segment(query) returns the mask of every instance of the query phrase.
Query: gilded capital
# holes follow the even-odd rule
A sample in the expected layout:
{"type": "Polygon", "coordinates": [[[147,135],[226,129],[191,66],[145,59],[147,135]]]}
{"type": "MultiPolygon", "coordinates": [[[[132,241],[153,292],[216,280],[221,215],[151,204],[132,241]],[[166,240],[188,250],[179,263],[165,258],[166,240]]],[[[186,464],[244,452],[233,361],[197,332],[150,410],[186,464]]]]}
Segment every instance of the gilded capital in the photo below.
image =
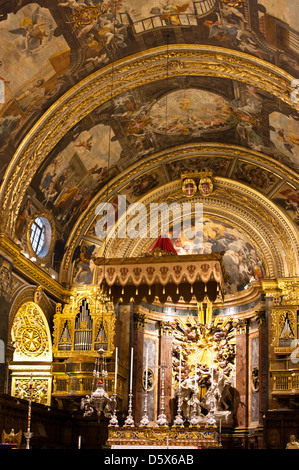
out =
{"type": "Polygon", "coordinates": [[[137,329],[144,329],[146,322],[146,318],[145,314],[137,313],[135,313],[134,316],[134,328],[137,329]]]}
{"type": "Polygon", "coordinates": [[[240,335],[248,333],[247,332],[248,320],[246,319],[240,319],[236,325],[235,327],[236,333],[236,335],[240,335]]]}
{"type": "Polygon", "coordinates": [[[165,321],[161,321],[159,327],[160,325],[160,332],[161,336],[172,336],[173,332],[173,328],[174,324],[171,322],[165,321]]]}
{"type": "Polygon", "coordinates": [[[255,312],[256,315],[255,318],[259,326],[262,326],[266,321],[266,311],[262,309],[255,312]]]}

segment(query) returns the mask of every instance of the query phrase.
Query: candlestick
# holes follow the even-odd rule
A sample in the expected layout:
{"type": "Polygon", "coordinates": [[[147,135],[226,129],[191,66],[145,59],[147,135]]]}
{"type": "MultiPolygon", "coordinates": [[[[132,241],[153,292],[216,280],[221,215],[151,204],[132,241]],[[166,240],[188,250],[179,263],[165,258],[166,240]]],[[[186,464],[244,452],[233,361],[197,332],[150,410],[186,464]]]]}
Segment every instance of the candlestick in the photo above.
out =
{"type": "Polygon", "coordinates": [[[146,356],[146,374],[145,389],[147,392],[148,388],[148,349],[147,347],[146,356]]]}
{"type": "Polygon", "coordinates": [[[118,420],[116,415],[117,403],[117,383],[118,363],[118,349],[116,346],[115,361],[115,372],[114,391],[113,397],[114,403],[114,409],[113,414],[109,422],[109,426],[113,426],[118,427],[118,420]]]}
{"type": "Polygon", "coordinates": [[[32,372],[30,377],[29,392],[29,397],[28,410],[28,414],[27,431],[25,435],[26,439],[26,449],[30,449],[30,438],[31,438],[33,433],[30,431],[31,425],[31,412],[32,394],[32,372]]]}
{"type": "Polygon", "coordinates": [[[140,422],[140,426],[146,426],[149,424],[149,420],[147,412],[148,394],[148,349],[147,347],[146,354],[146,367],[145,384],[144,407],[144,414],[140,422]]]}
{"type": "Polygon", "coordinates": [[[116,346],[115,361],[115,378],[114,389],[116,393],[117,387],[117,380],[118,364],[118,349],[116,346]]]}
{"type": "Polygon", "coordinates": [[[132,414],[132,399],[133,395],[132,391],[132,387],[133,367],[133,348],[131,348],[131,358],[130,377],[130,386],[129,397],[128,414],[127,418],[126,418],[124,426],[134,426],[134,420],[132,414]]]}
{"type": "Polygon", "coordinates": [[[210,409],[208,413],[206,422],[208,426],[210,426],[215,427],[216,423],[215,414],[215,405],[214,386],[214,373],[213,375],[214,369],[214,365],[213,346],[212,348],[212,364],[211,369],[212,367],[211,382],[211,386],[210,390],[211,392],[210,405],[210,409]]]}
{"type": "Polygon", "coordinates": [[[160,413],[156,422],[157,426],[168,426],[168,423],[165,411],[164,393],[165,379],[164,368],[168,367],[163,364],[163,365],[159,367],[162,369],[162,375],[161,392],[161,396],[160,413]]]}
{"type": "Polygon", "coordinates": [[[130,375],[130,390],[132,390],[132,386],[133,370],[133,348],[131,348],[131,360],[130,375]]]}
{"type": "Polygon", "coordinates": [[[212,350],[212,383],[211,384],[213,388],[213,377],[214,373],[213,375],[214,364],[213,351],[213,347],[212,350]]]}
{"type": "Polygon", "coordinates": [[[194,385],[194,389],[192,398],[193,402],[191,419],[189,420],[190,426],[197,427],[199,426],[199,423],[200,419],[198,415],[198,411],[197,398],[198,393],[197,374],[197,349],[196,347],[195,362],[195,366],[194,385]]]}
{"type": "Polygon", "coordinates": [[[184,421],[181,415],[181,361],[181,348],[180,346],[180,350],[179,369],[179,381],[178,396],[178,400],[177,415],[174,420],[174,427],[181,427],[184,425],[184,421]]]}
{"type": "Polygon", "coordinates": [[[179,389],[181,386],[181,346],[180,348],[180,352],[179,367],[179,389]]]}

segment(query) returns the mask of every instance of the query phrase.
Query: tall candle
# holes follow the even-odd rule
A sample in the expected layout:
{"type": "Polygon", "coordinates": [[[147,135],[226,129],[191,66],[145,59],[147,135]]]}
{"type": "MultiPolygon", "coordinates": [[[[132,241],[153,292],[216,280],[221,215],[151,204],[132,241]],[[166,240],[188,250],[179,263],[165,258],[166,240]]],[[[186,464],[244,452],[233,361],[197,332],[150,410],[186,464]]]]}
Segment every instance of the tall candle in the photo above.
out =
{"type": "Polygon", "coordinates": [[[130,390],[132,390],[132,385],[133,369],[133,348],[131,348],[131,360],[130,375],[130,390]]]}
{"type": "Polygon", "coordinates": [[[196,379],[197,375],[197,349],[196,347],[196,351],[195,364],[195,384],[197,379],[197,377],[196,379]]]}
{"type": "Polygon", "coordinates": [[[179,387],[181,387],[181,346],[180,348],[180,353],[179,368],[179,387]]]}
{"type": "Polygon", "coordinates": [[[213,375],[214,369],[213,371],[214,367],[214,363],[213,352],[213,348],[212,350],[212,387],[213,385],[213,375]]]}
{"type": "Polygon", "coordinates": [[[117,387],[117,380],[118,364],[118,349],[116,346],[115,361],[115,380],[114,387],[116,393],[117,387]]]}
{"type": "Polygon", "coordinates": [[[148,349],[147,347],[146,356],[146,373],[145,386],[146,392],[148,389],[148,349]]]}

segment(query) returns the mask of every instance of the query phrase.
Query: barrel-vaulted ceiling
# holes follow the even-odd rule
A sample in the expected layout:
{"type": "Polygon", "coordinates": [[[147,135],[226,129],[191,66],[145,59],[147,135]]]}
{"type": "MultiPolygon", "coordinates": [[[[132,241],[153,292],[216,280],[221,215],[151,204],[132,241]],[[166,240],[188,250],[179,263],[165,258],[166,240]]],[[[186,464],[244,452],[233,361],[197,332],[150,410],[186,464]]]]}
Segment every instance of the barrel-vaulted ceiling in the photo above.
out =
{"type": "MultiPolygon", "coordinates": [[[[198,1],[76,0],[12,0],[0,2],[0,114],[0,174],[1,232],[19,246],[24,254],[34,255],[30,238],[31,222],[39,216],[51,227],[47,251],[34,261],[48,273],[56,272],[62,284],[97,282],[92,260],[97,256],[116,257],[139,256],[153,244],[153,238],[103,240],[96,235],[98,203],[109,201],[117,207],[119,195],[126,196],[126,205],[139,201],[147,207],[153,202],[177,202],[182,205],[187,199],[182,191],[181,174],[209,170],[213,181],[213,190],[209,197],[197,195],[193,201],[202,202],[204,213],[204,252],[226,250],[225,263],[231,277],[228,294],[241,290],[249,279],[298,275],[299,169],[298,91],[299,17],[295,1],[283,0],[198,1]]],[[[179,254],[197,252],[180,238],[172,240],[179,254]]]]}

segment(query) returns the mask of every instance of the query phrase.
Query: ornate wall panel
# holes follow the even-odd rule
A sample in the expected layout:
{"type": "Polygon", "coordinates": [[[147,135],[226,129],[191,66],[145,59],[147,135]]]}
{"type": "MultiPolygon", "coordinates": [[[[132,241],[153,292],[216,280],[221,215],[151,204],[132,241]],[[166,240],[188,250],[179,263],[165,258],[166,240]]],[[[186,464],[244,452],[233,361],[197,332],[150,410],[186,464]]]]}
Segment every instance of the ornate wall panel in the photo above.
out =
{"type": "Polygon", "coordinates": [[[39,403],[46,404],[51,404],[51,394],[52,378],[50,372],[52,357],[52,345],[49,327],[41,309],[35,302],[25,302],[18,310],[13,320],[11,335],[13,344],[15,348],[13,359],[9,367],[12,373],[12,395],[20,398],[31,399],[39,403]]]}

